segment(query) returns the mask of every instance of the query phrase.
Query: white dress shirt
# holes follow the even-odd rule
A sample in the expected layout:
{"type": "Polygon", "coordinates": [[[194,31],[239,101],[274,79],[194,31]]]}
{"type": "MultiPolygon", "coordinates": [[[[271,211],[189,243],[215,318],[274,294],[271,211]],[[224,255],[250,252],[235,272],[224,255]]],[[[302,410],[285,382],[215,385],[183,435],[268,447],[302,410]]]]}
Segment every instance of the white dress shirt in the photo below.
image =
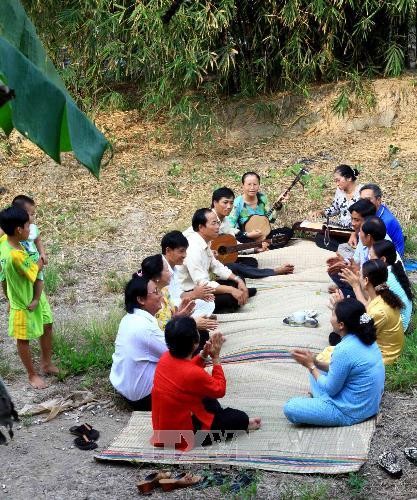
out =
{"type": "MultiPolygon", "coordinates": [[[[181,287],[179,275],[178,266],[171,267],[168,261],[163,257],[168,267],[171,276],[170,281],[168,287],[170,297],[174,305],[178,308],[181,303],[181,296],[184,291],[181,287]]],[[[214,301],[205,301],[201,299],[195,299],[195,308],[193,313],[191,316],[195,319],[202,316],[209,316],[213,313],[215,306],[214,301]]]]}
{"type": "Polygon", "coordinates": [[[121,394],[131,401],[137,401],[151,394],[156,365],[162,355],[167,349],[164,334],[159,328],[156,318],[147,312],[138,308],[132,314],[128,313],[121,320],[115,342],[115,351],[112,357],[113,361],[109,378],[114,388],[121,394]]]}
{"type": "Polygon", "coordinates": [[[228,279],[233,272],[215,258],[209,246],[199,233],[194,231],[190,234],[187,230],[184,234],[187,238],[189,245],[186,258],[183,265],[178,267],[181,290],[188,291],[193,289],[200,284],[206,284],[213,288],[217,288],[220,284],[210,279],[210,272],[224,280],[228,279]]]}

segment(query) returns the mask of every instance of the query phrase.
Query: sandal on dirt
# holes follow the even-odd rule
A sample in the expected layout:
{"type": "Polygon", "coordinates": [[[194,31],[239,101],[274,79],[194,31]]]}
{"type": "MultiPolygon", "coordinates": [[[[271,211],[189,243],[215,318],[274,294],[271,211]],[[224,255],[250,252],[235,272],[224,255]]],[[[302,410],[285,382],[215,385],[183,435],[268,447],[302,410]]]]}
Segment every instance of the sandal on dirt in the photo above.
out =
{"type": "Polygon", "coordinates": [[[87,436],[89,440],[96,441],[99,437],[99,431],[96,430],[92,428],[89,424],[85,423],[79,426],[72,426],[69,430],[71,434],[81,437],[84,435],[87,436]]]}
{"type": "Polygon", "coordinates": [[[404,454],[409,461],[415,465],[417,465],[417,448],[411,447],[409,448],[404,449],[404,454]]]}
{"type": "Polygon", "coordinates": [[[140,493],[144,495],[150,494],[153,489],[158,485],[160,480],[167,479],[171,477],[171,472],[165,470],[163,471],[157,471],[149,474],[141,481],[137,482],[137,487],[140,493]]]}
{"type": "Polygon", "coordinates": [[[75,438],[74,441],[74,445],[81,450],[92,450],[98,447],[97,443],[96,442],[91,440],[85,435],[83,435],[83,436],[75,438]]]}
{"type": "Polygon", "coordinates": [[[178,488],[184,488],[196,485],[202,480],[201,476],[194,475],[190,473],[183,472],[171,479],[162,479],[158,482],[164,492],[168,492],[178,488]]]}
{"type": "Polygon", "coordinates": [[[381,454],[378,459],[378,465],[386,472],[392,477],[397,479],[402,476],[403,472],[398,462],[397,456],[393,453],[388,451],[381,454]]]}

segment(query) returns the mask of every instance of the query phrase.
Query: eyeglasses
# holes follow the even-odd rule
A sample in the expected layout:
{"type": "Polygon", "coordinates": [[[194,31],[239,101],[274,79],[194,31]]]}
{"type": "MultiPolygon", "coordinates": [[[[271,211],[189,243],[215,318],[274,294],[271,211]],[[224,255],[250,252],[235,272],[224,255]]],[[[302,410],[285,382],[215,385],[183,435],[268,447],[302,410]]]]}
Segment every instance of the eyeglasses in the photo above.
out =
{"type": "Polygon", "coordinates": [[[161,291],[160,290],[156,288],[155,290],[149,292],[149,294],[162,295],[161,291]]]}
{"type": "Polygon", "coordinates": [[[210,225],[214,226],[218,226],[216,225],[220,226],[221,223],[220,220],[216,220],[212,222],[211,221],[210,225]]]}

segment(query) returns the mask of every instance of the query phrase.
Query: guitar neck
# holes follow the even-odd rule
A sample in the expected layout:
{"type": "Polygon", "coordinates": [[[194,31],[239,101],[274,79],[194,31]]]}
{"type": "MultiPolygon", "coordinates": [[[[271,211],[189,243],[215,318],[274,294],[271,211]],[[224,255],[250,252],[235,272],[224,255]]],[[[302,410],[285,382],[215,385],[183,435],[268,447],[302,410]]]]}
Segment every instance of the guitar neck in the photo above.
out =
{"type": "Polygon", "coordinates": [[[255,242],[241,243],[237,244],[234,248],[235,248],[234,251],[241,251],[246,249],[257,248],[262,247],[262,245],[264,242],[269,243],[271,243],[271,239],[267,239],[269,240],[263,240],[259,242],[255,242]]]}

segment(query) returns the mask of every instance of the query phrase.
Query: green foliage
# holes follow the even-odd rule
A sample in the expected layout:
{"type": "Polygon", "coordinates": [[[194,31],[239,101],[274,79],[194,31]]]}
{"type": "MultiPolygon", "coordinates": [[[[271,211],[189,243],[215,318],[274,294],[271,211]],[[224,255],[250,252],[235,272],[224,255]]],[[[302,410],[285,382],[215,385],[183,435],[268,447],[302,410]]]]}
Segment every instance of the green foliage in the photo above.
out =
{"type": "MultiPolygon", "coordinates": [[[[347,88],[343,89],[333,105],[335,112],[342,115],[348,110],[352,93],[370,107],[374,99],[362,82],[362,76],[373,74],[399,75],[404,68],[408,19],[414,19],[416,0],[395,0],[388,2],[377,0],[339,0],[335,2],[320,0],[288,0],[280,2],[243,0],[239,3],[232,0],[184,2],[168,24],[162,24],[161,17],[173,0],[149,0],[145,2],[130,0],[23,0],[26,5],[66,83],[79,101],[89,108],[102,99],[111,106],[125,106],[120,96],[126,90],[133,91],[138,97],[140,107],[149,115],[168,111],[177,128],[179,137],[192,143],[195,133],[198,138],[210,139],[210,131],[213,127],[213,115],[207,111],[213,104],[220,104],[219,96],[239,94],[248,97],[282,88],[296,89],[305,95],[309,82],[348,80],[347,88]]],[[[264,103],[255,110],[260,115],[274,117],[277,111],[274,106],[264,103]]]]}
{"type": "Polygon", "coordinates": [[[183,166],[179,163],[175,162],[174,161],[170,167],[169,167],[168,171],[168,175],[171,176],[179,176],[183,170],[183,166]]]}
{"type": "Polygon", "coordinates": [[[392,144],[391,143],[388,147],[388,150],[389,158],[391,158],[397,154],[400,150],[400,148],[399,147],[392,144]]]}
{"type": "Polygon", "coordinates": [[[376,104],[376,98],[370,80],[365,76],[355,70],[350,72],[346,73],[347,82],[340,89],[338,94],[332,103],[332,111],[340,117],[344,117],[345,115],[354,105],[359,106],[363,106],[369,110],[374,108],[376,104]]]}
{"type": "Polygon", "coordinates": [[[101,371],[110,367],[114,350],[114,342],[118,328],[119,323],[122,315],[120,311],[114,311],[105,318],[73,323],[66,322],[58,325],[53,338],[53,347],[54,355],[57,359],[61,371],[60,374],[61,380],[69,376],[83,373],[88,370],[91,375],[91,370],[96,371],[101,371]]]}
{"type": "Polygon", "coordinates": [[[121,293],[123,292],[128,281],[127,276],[121,275],[116,271],[112,270],[107,272],[104,281],[104,285],[105,291],[112,293],[121,293]]]}
{"type": "Polygon", "coordinates": [[[325,483],[321,481],[317,481],[316,483],[306,483],[302,485],[288,485],[282,490],[278,496],[279,500],[326,500],[330,498],[328,487],[325,483]]]}
{"type": "Polygon", "coordinates": [[[45,267],[44,272],[44,290],[47,295],[54,295],[57,291],[62,281],[62,279],[59,267],[55,263],[51,263],[45,267]]]}
{"type": "Polygon", "coordinates": [[[400,357],[396,363],[392,365],[386,366],[386,388],[389,390],[394,390],[404,392],[409,392],[412,388],[417,386],[417,315],[416,306],[417,286],[414,284],[414,313],[409,328],[410,334],[406,335],[404,348],[400,357]]]}
{"type": "Polygon", "coordinates": [[[363,495],[363,490],[367,482],[367,480],[359,473],[349,473],[348,479],[347,480],[347,484],[350,490],[351,494],[353,498],[361,498],[363,495]]]}

